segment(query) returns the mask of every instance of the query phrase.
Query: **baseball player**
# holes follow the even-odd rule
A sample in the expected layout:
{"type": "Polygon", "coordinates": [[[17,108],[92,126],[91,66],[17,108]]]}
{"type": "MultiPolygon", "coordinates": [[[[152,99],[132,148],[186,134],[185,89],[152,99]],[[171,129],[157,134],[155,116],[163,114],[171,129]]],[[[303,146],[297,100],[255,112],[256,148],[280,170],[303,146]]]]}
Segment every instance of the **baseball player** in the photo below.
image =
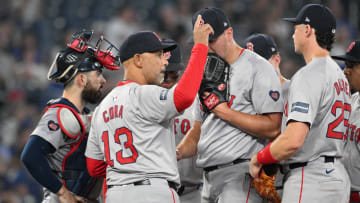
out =
{"type": "Polygon", "coordinates": [[[44,203],[73,202],[85,202],[86,198],[88,203],[97,198],[101,191],[102,179],[89,177],[86,166],[85,151],[87,137],[87,131],[90,126],[88,114],[90,110],[85,107],[86,103],[95,104],[101,99],[101,89],[106,82],[102,74],[102,68],[111,66],[111,69],[118,69],[115,63],[115,58],[107,51],[107,58],[103,55],[99,58],[100,53],[106,53],[87,44],[91,37],[92,32],[75,33],[74,41],[66,48],[58,53],[48,73],[48,79],[64,84],[64,88],[62,97],[48,102],[46,110],[35,129],[32,133],[21,155],[21,159],[25,166],[33,177],[44,187],[44,203]],[[109,63],[105,63],[102,59],[106,58],[109,63]]]}
{"type": "Polygon", "coordinates": [[[287,92],[290,82],[291,81],[287,79],[281,74],[280,69],[281,57],[278,50],[278,47],[274,40],[269,36],[265,34],[257,33],[258,34],[253,34],[244,40],[245,47],[248,49],[253,51],[263,57],[271,63],[275,69],[279,77],[280,81],[282,85],[282,96],[283,96],[287,95],[288,91],[287,92]]]}
{"type": "MultiPolygon", "coordinates": [[[[246,47],[246,48],[253,51],[263,57],[271,63],[275,69],[279,77],[281,85],[281,90],[283,101],[287,101],[288,96],[288,92],[290,84],[290,80],[287,79],[281,74],[279,66],[281,61],[281,57],[279,53],[278,48],[274,40],[269,36],[265,34],[253,34],[243,41],[246,47]]],[[[274,185],[276,186],[276,189],[281,198],[283,185],[282,183],[283,179],[283,174],[278,170],[275,181],[274,185]]],[[[286,119],[282,119],[282,125],[286,125],[286,119]]]]}
{"type": "MultiPolygon", "coordinates": [[[[180,198],[181,203],[199,203],[201,199],[202,169],[196,167],[196,157],[186,158],[188,159],[179,160],[177,164],[179,171],[180,177],[180,181],[181,185],[178,189],[178,194],[180,198]]],[[[169,64],[166,68],[164,80],[161,84],[162,87],[169,89],[175,85],[178,81],[181,73],[185,68],[184,64],[182,63],[180,46],[168,53],[170,58],[168,59],[169,64]]],[[[191,127],[193,121],[192,116],[192,112],[194,107],[197,103],[195,102],[179,116],[173,119],[173,129],[172,131],[175,137],[175,145],[179,144],[186,134],[191,127]]]]}
{"type": "Polygon", "coordinates": [[[289,91],[287,107],[285,115],[287,119],[287,125],[283,133],[267,146],[252,157],[250,165],[250,172],[253,177],[257,178],[262,165],[276,163],[283,160],[284,184],[282,202],[348,202],[349,198],[350,186],[349,178],[343,164],[340,160],[343,156],[344,141],[343,141],[351,109],[350,102],[351,95],[348,83],[341,69],[329,55],[335,35],[336,27],[336,20],[330,9],[321,4],[308,4],[302,8],[296,18],[289,18],[283,19],[294,24],[295,30],[293,36],[295,52],[303,55],[306,63],[292,78],[289,91]]]}
{"type": "Polygon", "coordinates": [[[205,23],[209,23],[214,29],[215,34],[210,36],[209,50],[216,53],[230,64],[230,97],[228,103],[221,103],[205,118],[199,106],[194,109],[194,123],[187,135],[178,146],[179,157],[186,158],[198,154],[197,165],[204,169],[202,197],[201,202],[259,202],[263,201],[252,186],[248,167],[251,156],[264,146],[265,140],[269,138],[273,139],[280,133],[281,115],[283,106],[280,94],[280,82],[271,64],[263,58],[253,52],[240,47],[233,39],[233,29],[224,12],[217,8],[203,8],[194,15],[201,14],[205,23]]]}
{"type": "Polygon", "coordinates": [[[195,43],[187,69],[176,87],[169,89],[163,88],[159,86],[164,76],[165,67],[168,63],[163,53],[176,48],[176,44],[163,41],[156,33],[148,31],[139,32],[129,36],[120,47],[120,58],[125,70],[124,77],[125,81],[121,82],[109,93],[95,110],[93,118],[86,151],[88,169],[92,175],[104,173],[106,168],[107,191],[106,196],[106,203],[119,202],[155,202],[179,202],[179,198],[176,192],[176,188],[180,184],[175,149],[175,139],[171,132],[172,127],[171,119],[177,116],[192,104],[200,85],[208,49],[208,37],[213,31],[210,25],[204,24],[199,14],[194,27],[194,37],[195,43]]]}
{"type": "Polygon", "coordinates": [[[359,155],[360,145],[359,147],[360,131],[360,98],[359,94],[360,88],[360,41],[358,40],[351,43],[345,55],[337,56],[331,56],[335,59],[345,61],[346,66],[344,71],[345,75],[349,82],[350,87],[356,92],[352,94],[351,103],[351,115],[348,121],[348,128],[346,132],[346,136],[347,142],[345,147],[344,158],[344,163],[349,175],[351,182],[351,191],[350,202],[360,202],[360,178],[359,180],[360,168],[359,164],[360,162],[359,155]]]}

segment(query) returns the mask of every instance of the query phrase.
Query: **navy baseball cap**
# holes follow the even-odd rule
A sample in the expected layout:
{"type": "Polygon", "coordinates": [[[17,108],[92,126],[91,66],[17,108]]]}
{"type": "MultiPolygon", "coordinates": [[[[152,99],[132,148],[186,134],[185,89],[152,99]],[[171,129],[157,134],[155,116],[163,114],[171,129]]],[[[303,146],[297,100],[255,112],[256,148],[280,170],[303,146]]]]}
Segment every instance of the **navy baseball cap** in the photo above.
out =
{"type": "Polygon", "coordinates": [[[265,34],[259,34],[257,33],[250,36],[246,39],[245,38],[244,43],[247,49],[253,50],[256,53],[268,60],[271,56],[278,53],[278,48],[276,44],[273,39],[269,36],[265,34]]]}
{"type": "Polygon", "coordinates": [[[348,48],[345,55],[341,55],[333,56],[331,57],[338,60],[348,61],[351,62],[360,63],[360,40],[355,40],[357,41],[352,42],[348,48]]]}
{"type": "Polygon", "coordinates": [[[177,46],[178,45],[174,42],[164,41],[154,32],[150,31],[140,31],[129,36],[120,47],[120,59],[122,63],[127,60],[131,58],[136,54],[141,54],[147,52],[154,52],[162,50],[165,52],[170,51],[176,48],[177,46]]]}
{"type": "MultiPolygon", "coordinates": [[[[193,28],[199,14],[200,15],[201,15],[203,20],[205,24],[210,24],[214,30],[214,34],[209,36],[209,41],[213,41],[214,40],[222,34],[227,28],[231,27],[230,22],[228,18],[225,13],[221,10],[213,7],[214,8],[204,8],[196,12],[192,17],[192,22],[193,28]]],[[[189,41],[193,42],[193,38],[192,37],[189,41]]]]}
{"type": "MultiPolygon", "coordinates": [[[[178,71],[183,70],[185,69],[185,65],[182,63],[181,50],[179,44],[177,47],[169,52],[166,53],[168,53],[170,58],[168,60],[169,63],[167,67],[166,66],[166,71],[178,71]]],[[[172,42],[176,43],[176,42],[170,39],[164,39],[164,41],[168,42],[172,42]]]]}
{"type": "Polygon", "coordinates": [[[313,28],[321,32],[327,33],[331,33],[335,34],[336,30],[336,20],[334,15],[331,10],[327,7],[323,5],[319,4],[307,4],[301,9],[296,17],[297,18],[283,18],[283,20],[291,22],[295,24],[308,24],[313,28]]]}

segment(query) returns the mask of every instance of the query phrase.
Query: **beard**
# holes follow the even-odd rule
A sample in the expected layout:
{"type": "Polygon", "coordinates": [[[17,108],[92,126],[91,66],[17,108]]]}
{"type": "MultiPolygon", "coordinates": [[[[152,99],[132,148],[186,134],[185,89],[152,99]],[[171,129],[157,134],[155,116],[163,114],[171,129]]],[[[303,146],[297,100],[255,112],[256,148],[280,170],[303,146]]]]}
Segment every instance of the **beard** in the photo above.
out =
{"type": "Polygon", "coordinates": [[[101,89],[97,90],[87,83],[84,89],[81,94],[83,100],[88,103],[93,104],[97,104],[100,100],[102,98],[102,94],[100,90],[101,89]]]}

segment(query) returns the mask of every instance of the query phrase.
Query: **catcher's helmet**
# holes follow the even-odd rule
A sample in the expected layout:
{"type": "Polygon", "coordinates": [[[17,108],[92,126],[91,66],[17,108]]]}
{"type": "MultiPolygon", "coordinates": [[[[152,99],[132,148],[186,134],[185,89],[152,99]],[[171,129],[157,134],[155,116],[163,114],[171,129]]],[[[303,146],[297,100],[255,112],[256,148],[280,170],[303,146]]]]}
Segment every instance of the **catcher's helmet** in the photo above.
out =
{"type": "Polygon", "coordinates": [[[103,65],[99,63],[92,53],[88,53],[94,51],[90,49],[83,53],[77,51],[71,48],[67,47],[67,48],[60,52],[56,57],[49,71],[48,76],[48,80],[55,80],[56,82],[65,83],[69,82],[78,72],[85,72],[95,70],[101,70],[103,67],[103,65]]]}
{"type": "Polygon", "coordinates": [[[49,70],[48,75],[48,80],[54,80],[65,84],[71,80],[78,72],[85,72],[95,70],[99,70],[104,67],[110,70],[118,70],[119,68],[120,60],[119,56],[114,56],[112,51],[113,49],[118,50],[113,44],[101,36],[97,43],[95,47],[88,44],[88,40],[89,42],[94,31],[81,31],[73,34],[73,41],[67,45],[67,48],[59,52],[56,56],[49,70]],[[107,43],[109,46],[104,50],[100,50],[103,42],[107,43]]]}

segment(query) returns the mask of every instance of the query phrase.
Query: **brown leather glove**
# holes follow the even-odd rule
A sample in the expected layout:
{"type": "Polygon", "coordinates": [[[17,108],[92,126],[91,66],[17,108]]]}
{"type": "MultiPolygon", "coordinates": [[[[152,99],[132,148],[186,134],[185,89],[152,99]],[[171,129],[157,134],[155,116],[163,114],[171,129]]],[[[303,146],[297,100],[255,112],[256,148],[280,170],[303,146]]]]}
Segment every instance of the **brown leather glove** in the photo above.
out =
{"type": "Polygon", "coordinates": [[[260,173],[260,174],[259,178],[255,179],[254,179],[253,183],[254,187],[260,196],[272,202],[273,203],[281,203],[281,199],[276,190],[274,183],[276,175],[276,172],[271,175],[267,175],[264,171],[264,169],[262,169],[260,173]]]}

